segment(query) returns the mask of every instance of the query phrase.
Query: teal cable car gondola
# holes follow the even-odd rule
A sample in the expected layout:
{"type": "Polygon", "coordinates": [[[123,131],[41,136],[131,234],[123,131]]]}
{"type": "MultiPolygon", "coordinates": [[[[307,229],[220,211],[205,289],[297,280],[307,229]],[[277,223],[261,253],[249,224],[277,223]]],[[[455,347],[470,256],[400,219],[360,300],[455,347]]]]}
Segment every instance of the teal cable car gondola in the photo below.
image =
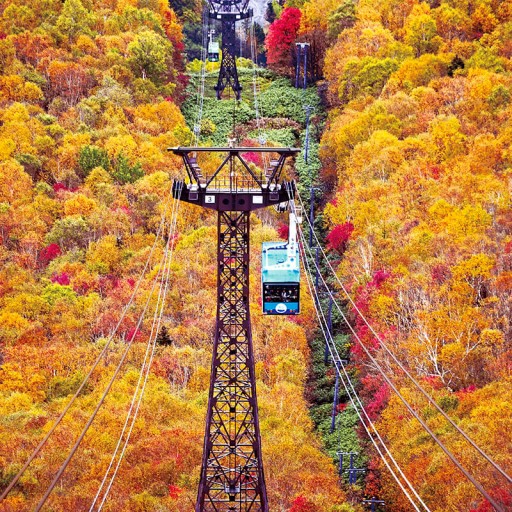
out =
{"type": "Polygon", "coordinates": [[[297,241],[297,217],[294,213],[290,213],[289,238],[288,243],[278,242],[263,242],[262,247],[262,299],[263,313],[270,315],[294,315],[300,313],[300,268],[299,249],[297,241]]]}
{"type": "Polygon", "coordinates": [[[220,47],[219,43],[214,41],[210,41],[208,45],[208,60],[211,62],[219,62],[220,58],[220,47]]]}

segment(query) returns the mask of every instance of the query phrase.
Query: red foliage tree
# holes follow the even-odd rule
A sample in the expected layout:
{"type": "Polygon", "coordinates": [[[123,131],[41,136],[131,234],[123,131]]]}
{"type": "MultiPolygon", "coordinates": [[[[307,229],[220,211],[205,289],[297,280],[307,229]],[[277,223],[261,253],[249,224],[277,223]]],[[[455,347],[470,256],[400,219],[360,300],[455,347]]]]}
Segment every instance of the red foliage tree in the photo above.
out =
{"type": "Polygon", "coordinates": [[[367,387],[366,391],[368,391],[371,398],[367,403],[365,409],[368,415],[372,420],[376,420],[381,412],[387,404],[389,397],[389,388],[387,384],[372,376],[369,375],[363,379],[364,383],[367,387]]]}
{"type": "Polygon", "coordinates": [[[348,407],[348,403],[339,403],[336,407],[337,414],[342,412],[348,407]]]}
{"type": "Polygon", "coordinates": [[[183,33],[177,17],[173,10],[166,10],[164,17],[164,27],[166,34],[174,49],[173,56],[173,61],[174,67],[178,72],[182,72],[185,70],[184,55],[185,45],[183,41],[183,33]]]}
{"type": "Polygon", "coordinates": [[[297,8],[290,7],[283,10],[281,17],[270,25],[266,41],[267,55],[267,62],[270,68],[280,72],[284,72],[288,71],[292,61],[292,55],[291,48],[296,39],[300,27],[301,11],[297,8]]]}
{"type": "Polygon", "coordinates": [[[327,236],[328,245],[328,249],[334,250],[341,254],[345,251],[347,247],[347,243],[354,229],[354,225],[350,222],[345,222],[344,224],[340,224],[335,226],[327,236]]]}
{"type": "Polygon", "coordinates": [[[169,497],[172,499],[178,499],[181,494],[182,494],[183,491],[184,490],[179,487],[171,484],[170,486],[169,484],[169,497]]]}
{"type": "Polygon", "coordinates": [[[376,271],[373,276],[373,279],[368,283],[368,287],[379,288],[386,280],[390,278],[390,273],[385,270],[381,269],[376,271]]]}
{"type": "Polygon", "coordinates": [[[279,237],[282,239],[288,240],[289,236],[289,225],[281,222],[277,229],[279,237]]]}
{"type": "Polygon", "coordinates": [[[65,272],[58,274],[54,274],[51,278],[51,282],[59,284],[59,285],[66,286],[70,284],[70,276],[65,272]]]}
{"type": "Polygon", "coordinates": [[[62,183],[58,182],[53,185],[53,191],[57,193],[61,191],[67,191],[68,189],[64,183],[62,183]]]}
{"type": "MultiPolygon", "coordinates": [[[[512,506],[512,494],[505,489],[501,488],[495,488],[490,491],[490,494],[493,498],[504,506],[506,510],[509,510],[508,506],[512,506]]],[[[469,512],[492,512],[494,509],[488,501],[484,500],[476,509],[473,509],[469,512]]]]}
{"type": "Polygon", "coordinates": [[[43,265],[47,265],[51,261],[60,255],[61,255],[61,249],[57,244],[53,243],[46,247],[41,250],[39,254],[39,262],[43,265]]]}
{"type": "Polygon", "coordinates": [[[300,494],[293,502],[289,512],[317,512],[318,508],[305,497],[300,494]]]}

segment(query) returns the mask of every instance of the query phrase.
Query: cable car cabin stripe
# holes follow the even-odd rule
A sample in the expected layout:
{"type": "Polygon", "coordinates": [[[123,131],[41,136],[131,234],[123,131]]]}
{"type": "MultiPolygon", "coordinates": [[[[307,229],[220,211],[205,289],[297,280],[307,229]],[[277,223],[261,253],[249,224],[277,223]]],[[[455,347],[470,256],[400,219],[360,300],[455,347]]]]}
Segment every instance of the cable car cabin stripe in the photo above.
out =
{"type": "Polygon", "coordinates": [[[263,313],[269,315],[295,315],[300,313],[299,308],[299,302],[291,303],[265,302],[263,305],[263,313]]]}

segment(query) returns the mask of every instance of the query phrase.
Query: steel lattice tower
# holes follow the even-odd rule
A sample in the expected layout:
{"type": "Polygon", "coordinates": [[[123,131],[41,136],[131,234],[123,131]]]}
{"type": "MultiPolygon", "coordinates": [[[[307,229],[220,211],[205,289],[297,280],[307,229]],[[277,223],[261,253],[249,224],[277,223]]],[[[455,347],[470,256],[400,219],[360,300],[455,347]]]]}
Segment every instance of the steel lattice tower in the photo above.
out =
{"type": "Polygon", "coordinates": [[[294,192],[293,184],[277,184],[286,159],[300,150],[290,148],[173,148],[173,152],[183,157],[190,184],[175,182],[173,192],[175,197],[187,202],[218,211],[217,284],[217,311],[203,457],[196,512],[268,512],[268,506],[262,461],[249,304],[249,245],[250,213],[254,210],[287,201],[294,192]],[[196,156],[201,152],[226,152],[227,156],[212,176],[203,176],[196,156]],[[243,159],[243,152],[267,152],[276,155],[265,172],[257,176],[243,159]]]}
{"type": "Polygon", "coordinates": [[[236,64],[236,34],[235,30],[236,22],[253,17],[253,10],[248,8],[249,0],[209,0],[209,17],[216,20],[220,21],[222,25],[222,42],[221,44],[222,56],[221,66],[218,79],[218,83],[215,87],[217,94],[217,98],[220,99],[224,90],[227,86],[231,87],[235,94],[236,99],[240,100],[242,88],[239,82],[236,64]]]}
{"type": "Polygon", "coordinates": [[[219,212],[218,219],[218,298],[216,331],[213,350],[213,359],[205,442],[201,479],[196,511],[268,511],[261,455],[261,449],[255,384],[253,352],[249,308],[249,285],[248,281],[249,251],[249,211],[219,212]]]}

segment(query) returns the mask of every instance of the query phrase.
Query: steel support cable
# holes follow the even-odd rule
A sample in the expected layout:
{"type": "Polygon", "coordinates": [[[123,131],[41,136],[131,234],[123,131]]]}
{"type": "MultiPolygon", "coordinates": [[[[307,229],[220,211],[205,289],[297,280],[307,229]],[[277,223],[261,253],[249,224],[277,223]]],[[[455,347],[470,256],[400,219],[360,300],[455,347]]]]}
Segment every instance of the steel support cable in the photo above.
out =
{"type": "Polygon", "coordinates": [[[110,334],[105,345],[97,357],[91,368],[82,381],[80,385],[68,403],[44,437],[39,443],[22,467],[0,496],[0,502],[4,500],[20,479],[33,461],[41,451],[53,433],[64,418],[82,391],[109,348],[115,335],[124,319],[136,296],[147,270],[160,237],[163,229],[171,195],[171,190],[166,199],[166,205],[151,249],[142,271],[131,295],[128,302],[123,309],[120,317],[114,329],[110,334]]]}
{"type": "Polygon", "coordinates": [[[459,470],[473,485],[480,493],[498,512],[505,512],[505,509],[492,498],[478,481],[467,471],[453,454],[436,435],[414,409],[396,387],[362,341],[356,331],[348,320],[340,307],[337,303],[333,294],[327,284],[315,262],[315,266],[322,281],[329,295],[333,300],[344,321],[361,347],[367,355],[370,360],[382,375],[386,382],[412,415],[449,458],[452,462],[459,470]]]}
{"type": "MultiPolygon", "coordinates": [[[[93,510],[95,504],[103,488],[118,451],[128,424],[129,419],[134,406],[137,394],[141,384],[141,380],[145,369],[147,368],[146,375],[140,394],[139,400],[132,422],[131,428],[124,447],[125,449],[131,434],[132,428],[138,414],[138,407],[143,396],[147,380],[152,363],[154,351],[156,346],[156,338],[159,331],[160,323],[163,312],[163,307],[161,307],[157,326],[155,332],[155,320],[158,313],[159,304],[164,304],[167,291],[170,269],[170,262],[173,250],[169,251],[169,246],[172,241],[176,231],[177,217],[180,201],[176,201],[174,206],[176,207],[176,212],[171,215],[172,221],[166,246],[166,252],[167,256],[164,261],[165,287],[165,295],[161,301],[161,296],[162,286],[160,289],[151,331],[141,371],[124,425],[114,452],[109,465],[92,504],[89,510],[93,510]],[[147,365],[147,357],[151,347],[151,355],[149,365],[147,365]],[[167,272],[165,269],[167,265],[167,272]]],[[[106,493],[98,510],[101,510],[103,504],[109,491],[120,463],[119,461],[106,493]]],[[[120,461],[124,454],[124,448],[120,458],[120,461]]]]}
{"type": "MultiPolygon", "coordinates": [[[[256,89],[258,100],[258,108],[260,123],[261,127],[263,122],[264,116],[264,111],[263,106],[259,99],[261,92],[261,88],[259,66],[257,61],[258,59],[258,54],[257,41],[254,29],[254,23],[252,32],[254,53],[255,57],[254,56],[256,79],[256,89]]],[[[268,146],[268,141],[265,136],[265,141],[263,144],[264,146],[268,146]]]]}
{"type": "Polygon", "coordinates": [[[171,217],[173,221],[170,227],[166,247],[166,255],[163,267],[164,269],[164,286],[159,288],[159,294],[152,326],[144,359],[129,409],[118,441],[108,467],[89,510],[91,512],[93,511],[97,501],[105,484],[118,452],[129,422],[131,415],[131,422],[126,439],[113,474],[98,508],[98,512],[101,511],[115,479],[119,468],[123,459],[139,410],[146,386],[153,360],[156,347],[156,342],[163,314],[165,302],[167,296],[173,252],[174,248],[173,242],[176,231],[177,221],[180,201],[175,201],[176,212],[171,217]],[[135,407],[135,411],[132,416],[133,408],[135,407]],[[141,380],[144,374],[144,381],[141,380]]]}
{"type": "Polygon", "coordinates": [[[349,398],[367,434],[382,460],[397,483],[416,511],[420,512],[420,509],[408,492],[398,476],[390,465],[385,455],[379,446],[374,436],[370,431],[368,426],[365,422],[361,413],[362,412],[389,458],[397,469],[401,476],[405,481],[407,485],[426,511],[430,512],[430,510],[419,495],[412,484],[405,475],[386,445],[380,434],[372,421],[369,417],[352,383],[349,375],[340,357],[331,334],[326,326],[327,322],[319,304],[319,299],[318,292],[312,284],[311,270],[304,249],[307,245],[305,238],[301,230],[300,233],[302,241],[301,245],[306,274],[306,278],[315,309],[321,329],[333,361],[338,361],[343,374],[336,363],[335,368],[349,398]]]}
{"type": "MultiPolygon", "coordinates": [[[[161,266],[153,279],[151,291],[147,299],[143,310],[139,318],[133,333],[126,346],[113,375],[105,389],[98,403],[72,448],[68,456],[63,463],[41,499],[34,510],[34,512],[39,512],[46,502],[54,488],[71,461],[73,457],[88,431],[111,389],[120,371],[133,344],[136,333],[140,328],[145,316],[157,285],[158,279],[161,273],[161,266]]],[[[173,200],[178,202],[178,199],[173,200]]]]}
{"type": "Polygon", "coordinates": [[[206,19],[205,23],[204,34],[204,42],[202,52],[201,82],[200,83],[200,99],[198,117],[198,125],[199,131],[197,135],[197,141],[199,144],[199,139],[204,107],[205,88],[206,74],[206,68],[208,60],[209,29],[209,18],[207,8],[205,8],[205,13],[204,15],[206,19]]]}
{"type": "MultiPolygon", "coordinates": [[[[267,137],[264,133],[264,112],[262,103],[260,101],[261,87],[258,60],[258,54],[257,41],[254,28],[255,24],[253,20],[251,27],[251,51],[253,56],[254,68],[254,97],[258,135],[258,139],[260,144],[265,147],[268,147],[268,142],[267,137]]],[[[269,154],[265,153],[262,155],[265,166],[268,166],[271,158],[269,154]]]]}
{"type": "MultiPolygon", "coordinates": [[[[335,300],[333,295],[315,263],[315,267],[319,273],[323,283],[346,324],[349,328],[358,342],[372,362],[398,397],[414,417],[450,459],[453,463],[494,508],[500,512],[505,512],[501,505],[494,501],[479,482],[470,474],[465,469],[456,458],[432,431],[424,421],[418,415],[403,396],[394,385],[380,365],[361,341],[355,330],[352,326],[335,300]]],[[[302,234],[303,243],[305,243],[304,235],[302,234]]]]}
{"type": "Polygon", "coordinates": [[[257,64],[257,50],[255,47],[256,43],[255,43],[254,20],[252,20],[250,27],[250,35],[249,39],[251,52],[251,59],[253,63],[253,92],[254,104],[256,120],[257,130],[259,139],[261,140],[261,123],[259,109],[259,105],[257,85],[257,70],[256,72],[257,64]]]}
{"type": "Polygon", "coordinates": [[[135,410],[121,453],[118,459],[117,463],[99,507],[98,512],[102,510],[116,477],[121,464],[124,458],[125,453],[130,440],[131,436],[138,414],[149,376],[153,361],[156,347],[156,342],[162,319],[165,301],[167,295],[173,251],[171,251],[169,258],[169,262],[165,284],[165,289],[155,333],[153,339],[149,361],[147,365],[144,379],[135,410]]]}
{"type": "MultiPolygon", "coordinates": [[[[257,131],[258,135],[258,142],[263,146],[268,147],[268,142],[266,136],[264,136],[262,126],[263,117],[262,116],[262,107],[259,100],[260,90],[258,65],[257,60],[257,44],[254,27],[255,25],[254,19],[252,18],[250,28],[250,37],[251,57],[253,64],[253,92],[257,131]]],[[[265,169],[270,166],[270,155],[266,153],[263,153],[262,158],[263,164],[265,169]]]]}
{"type": "MultiPolygon", "coordinates": [[[[259,108],[259,103],[257,85],[257,55],[255,47],[254,36],[254,19],[251,19],[251,22],[249,34],[249,41],[251,54],[251,58],[253,65],[253,98],[255,113],[256,123],[256,127],[258,135],[258,142],[263,146],[263,140],[261,128],[261,124],[259,108]]],[[[267,166],[266,154],[264,153],[262,157],[264,168],[268,167],[267,166]]]]}
{"type": "Polygon", "coordinates": [[[133,334],[128,342],[116,369],[100,400],[97,405],[68,456],[60,468],[47,490],[45,494],[36,507],[35,512],[39,512],[44,505],[58,481],[71,461],[71,460],[86,434],[108,394],[123,365],[131,347],[136,333],[141,325],[156,287],[160,273],[160,269],[153,280],[153,285],[147,300],[143,311],[140,316],[133,334]]]}
{"type": "MultiPolygon", "coordinates": [[[[302,97],[302,106],[305,111],[306,115],[305,124],[306,124],[305,129],[304,148],[303,159],[306,165],[306,169],[309,169],[310,187],[314,186],[313,185],[313,179],[311,169],[310,170],[308,161],[309,155],[309,130],[311,114],[314,110],[312,106],[306,104],[306,88],[303,88],[302,97]]],[[[305,80],[307,83],[307,50],[305,56],[305,61],[304,74],[305,80]]],[[[296,82],[298,86],[298,84],[300,61],[300,57],[298,54],[296,82]]],[[[300,200],[300,194],[299,197],[300,200]]]]}
{"type": "MultiPolygon", "coordinates": [[[[427,400],[470,445],[510,483],[512,483],[512,477],[505,472],[478,444],[472,440],[466,432],[457,425],[454,421],[437,403],[405,367],[381,338],[358,307],[346,288],[340,280],[327,256],[309,219],[307,220],[317,244],[331,272],[354,309],[384,350],[411,381],[418,390],[427,400]]],[[[298,193],[300,204],[304,206],[302,199],[298,193]]]]}
{"type": "MultiPolygon", "coordinates": [[[[387,447],[386,444],[366,411],[353,385],[349,375],[342,361],[329,329],[324,329],[323,325],[328,323],[320,306],[320,302],[318,291],[312,284],[310,265],[305,253],[304,246],[308,249],[310,257],[313,257],[312,252],[308,245],[303,232],[299,225],[299,232],[302,242],[299,246],[302,250],[304,265],[307,270],[306,275],[308,279],[308,285],[319,320],[325,340],[333,361],[338,361],[343,371],[346,381],[346,383],[338,367],[335,363],[336,370],[351,401],[368,435],[388,469],[399,485],[406,496],[416,509],[419,510],[388,463],[369,431],[361,415],[347,386],[347,382],[358,402],[361,410],[385,451],[404,480],[409,488],[424,508],[429,512],[429,509],[406,476],[387,447]],[[323,320],[319,317],[319,311],[321,312],[323,320]]],[[[289,200],[292,207],[292,211],[295,210],[295,201],[289,200]]],[[[289,197],[291,198],[291,189],[288,187],[289,197]]]]}
{"type": "Polygon", "coordinates": [[[244,37],[245,33],[241,24],[240,23],[237,30],[238,32],[238,36],[240,44],[239,53],[240,58],[243,58],[244,54],[244,48],[245,44],[244,43],[244,37]]]}
{"type": "Polygon", "coordinates": [[[201,60],[201,65],[200,78],[198,83],[197,92],[196,105],[197,109],[196,122],[193,128],[194,138],[196,145],[199,145],[199,141],[204,104],[205,82],[206,68],[208,56],[209,34],[209,10],[207,5],[204,6],[202,18],[202,26],[203,30],[202,37],[201,60]]]}

